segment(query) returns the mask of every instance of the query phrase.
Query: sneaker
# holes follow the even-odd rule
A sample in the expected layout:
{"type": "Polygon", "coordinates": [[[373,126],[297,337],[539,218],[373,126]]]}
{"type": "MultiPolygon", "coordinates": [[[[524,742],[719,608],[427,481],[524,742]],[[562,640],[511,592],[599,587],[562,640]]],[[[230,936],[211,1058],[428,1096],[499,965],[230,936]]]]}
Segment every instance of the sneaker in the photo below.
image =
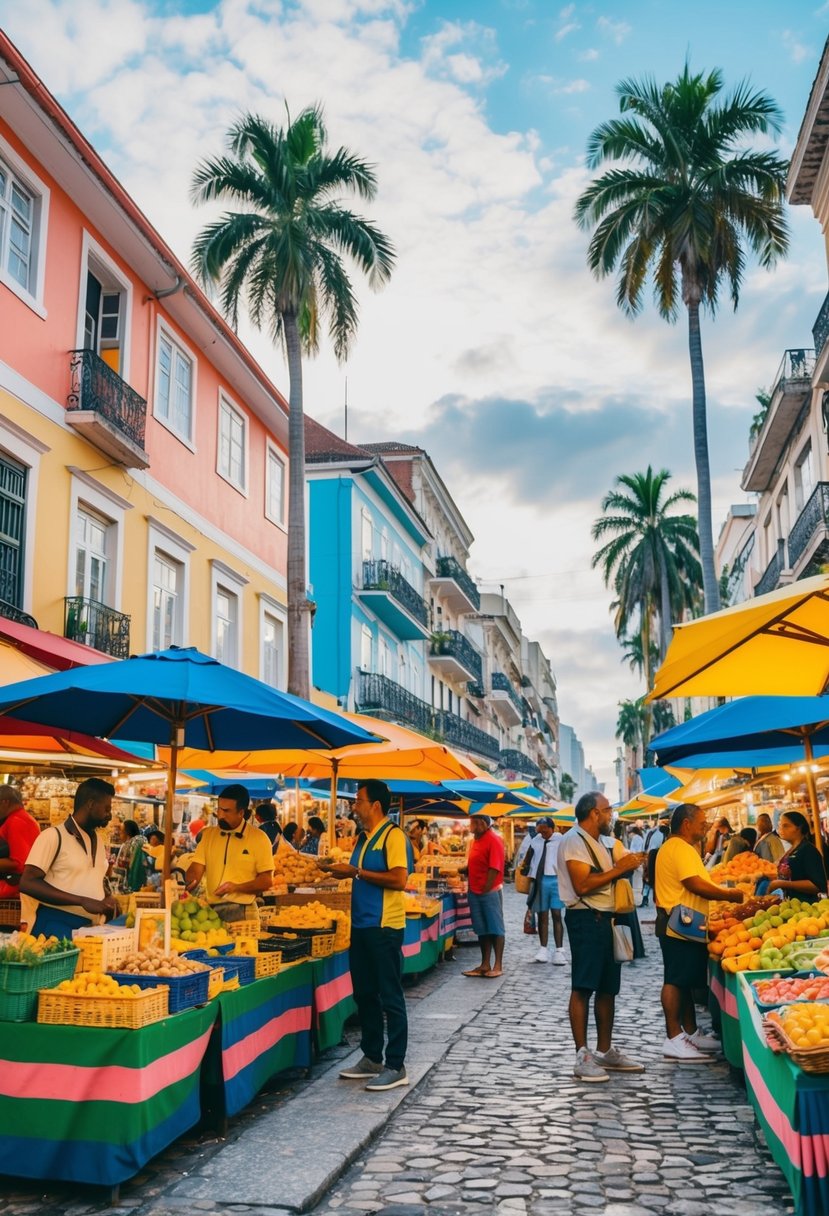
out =
{"type": "Polygon", "coordinates": [[[663,1044],[662,1057],[672,1061],[694,1064],[700,1064],[714,1062],[713,1054],[701,1050],[683,1033],[673,1038],[666,1038],[663,1044]]]}
{"type": "Polygon", "coordinates": [[[551,957],[550,950],[546,947],[540,947],[535,956],[534,957],[534,961],[538,963],[548,963],[551,957]]]}
{"type": "Polygon", "coordinates": [[[603,1068],[609,1071],[630,1072],[644,1072],[644,1065],[628,1057],[615,1047],[611,1047],[606,1053],[596,1053],[595,1059],[603,1068]]]}
{"type": "Polygon", "coordinates": [[[553,956],[552,963],[555,966],[562,966],[566,965],[566,956],[563,949],[556,949],[553,956]]]}
{"type": "Polygon", "coordinates": [[[348,1079],[363,1080],[377,1076],[383,1072],[383,1064],[372,1061],[368,1057],[364,1055],[357,1064],[340,1072],[339,1077],[343,1079],[348,1079]]]}
{"type": "Polygon", "coordinates": [[[722,1049],[721,1040],[712,1034],[707,1034],[698,1029],[691,1035],[685,1035],[686,1039],[696,1047],[699,1051],[706,1052],[720,1052],[722,1049]]]}
{"type": "Polygon", "coordinates": [[[390,1090],[397,1087],[409,1085],[409,1081],[405,1067],[398,1070],[383,1068],[376,1077],[366,1084],[365,1089],[373,1092],[390,1090]]]}
{"type": "Polygon", "coordinates": [[[583,1082],[598,1083],[610,1081],[609,1075],[586,1048],[582,1048],[577,1052],[576,1061],[573,1072],[574,1078],[583,1082]]]}

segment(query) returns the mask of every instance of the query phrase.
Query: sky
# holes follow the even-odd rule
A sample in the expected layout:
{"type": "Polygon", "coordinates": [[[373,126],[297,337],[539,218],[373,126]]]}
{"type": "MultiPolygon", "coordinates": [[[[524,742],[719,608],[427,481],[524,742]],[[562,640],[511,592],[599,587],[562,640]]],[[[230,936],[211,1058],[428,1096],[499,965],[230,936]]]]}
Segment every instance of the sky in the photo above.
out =
{"type": "MultiPolygon", "coordinates": [[[[344,144],[376,164],[380,192],[369,213],[396,244],[398,262],[391,283],[377,295],[359,283],[360,331],[345,367],[326,348],[305,370],[305,409],[341,434],[347,381],[350,441],[401,439],[426,448],[475,534],[469,569],[488,591],[503,585],[529,636],[540,640],[557,675],[560,717],[574,727],[599,778],[612,783],[617,701],[642,694],[614,639],[607,591],[591,565],[590,527],[617,475],[667,467],[678,485],[694,489],[687,331],[662,322],[649,302],[635,323],[617,311],[612,280],[596,282],[586,268],[587,237],[572,222],[573,203],[589,179],[583,155],[591,130],[619,110],[614,86],[628,76],[672,79],[688,57],[694,70],[722,69],[728,86],[746,78],[775,97],[786,119],[777,147],[786,156],[794,145],[829,27],[829,4],[814,0],[620,0],[562,5],[531,0],[26,0],[0,0],[0,23],[164,237],[186,262],[195,235],[212,213],[189,204],[190,176],[200,157],[222,151],[224,133],[243,110],[257,111],[278,122],[310,103],[323,103],[331,145],[344,144]]],[[[703,325],[716,534],[730,503],[747,501],[739,486],[757,388],[770,385],[785,348],[811,346],[811,327],[827,290],[826,252],[810,208],[790,208],[791,256],[772,273],[749,266],[737,314],[726,305],[703,325]]],[[[263,336],[244,328],[243,335],[274,382],[288,392],[284,359],[263,336]]]]}

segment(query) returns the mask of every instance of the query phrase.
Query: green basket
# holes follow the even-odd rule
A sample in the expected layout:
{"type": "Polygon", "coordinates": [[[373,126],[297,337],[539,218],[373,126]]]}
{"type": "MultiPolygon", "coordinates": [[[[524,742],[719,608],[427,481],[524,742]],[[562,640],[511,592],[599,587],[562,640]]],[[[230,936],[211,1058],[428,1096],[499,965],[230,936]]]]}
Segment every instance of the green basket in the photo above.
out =
{"type": "Polygon", "coordinates": [[[0,963],[0,1021],[31,1021],[37,1016],[38,989],[55,987],[65,979],[71,979],[74,975],[80,951],[76,948],[44,957],[41,963],[32,966],[18,963],[0,963]]]}

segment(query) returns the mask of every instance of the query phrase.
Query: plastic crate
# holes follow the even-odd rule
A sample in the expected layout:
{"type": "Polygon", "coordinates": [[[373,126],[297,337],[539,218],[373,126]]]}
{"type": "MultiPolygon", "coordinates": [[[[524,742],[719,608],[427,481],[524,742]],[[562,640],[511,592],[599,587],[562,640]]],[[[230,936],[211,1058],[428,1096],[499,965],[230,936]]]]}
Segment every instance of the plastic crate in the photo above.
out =
{"type": "Polygon", "coordinates": [[[254,960],[255,964],[255,978],[258,979],[277,975],[281,969],[282,961],[282,955],[280,951],[275,951],[265,954],[257,954],[254,960]]]}
{"type": "Polygon", "coordinates": [[[80,951],[72,949],[44,957],[43,961],[33,966],[15,963],[0,963],[0,1021],[29,1021],[34,1019],[38,1005],[38,990],[55,986],[64,980],[74,977],[80,951]]]}
{"type": "Polygon", "coordinates": [[[317,958],[328,957],[334,953],[335,937],[334,933],[315,934],[311,939],[311,956],[317,958]]]}
{"type": "Polygon", "coordinates": [[[243,956],[229,955],[222,958],[221,963],[225,972],[225,980],[229,980],[235,973],[238,977],[240,985],[244,986],[251,983],[256,979],[255,958],[243,956]]]}
{"type": "Polygon", "coordinates": [[[330,908],[345,910],[350,910],[351,902],[351,896],[349,891],[342,891],[335,889],[322,889],[314,893],[296,893],[278,897],[276,905],[270,912],[271,918],[278,913],[280,907],[303,906],[316,902],[330,908]]]}
{"type": "Polygon", "coordinates": [[[208,999],[212,1000],[221,993],[224,983],[224,970],[221,965],[211,966],[208,987],[208,999]]]}
{"type": "Polygon", "coordinates": [[[131,928],[98,932],[91,932],[87,930],[76,930],[73,934],[73,943],[80,949],[81,953],[78,963],[78,970],[104,972],[117,970],[118,966],[135,948],[135,932],[131,928]]]}
{"type": "MultiPolygon", "coordinates": [[[[765,980],[753,981],[750,985],[752,996],[757,1007],[761,1012],[766,1012],[780,1008],[785,1005],[802,1003],[807,1002],[819,1004],[829,1003],[829,998],[817,998],[804,996],[788,997],[781,1001],[770,1003],[763,1002],[758,995],[755,985],[758,982],[765,982],[765,980]]],[[[826,978],[825,973],[815,970],[787,974],[781,977],[788,980],[795,979],[805,979],[826,978]]]]}
{"type": "Polygon", "coordinates": [[[21,904],[19,900],[15,899],[0,899],[0,926],[19,928],[21,917],[21,904]]]}
{"type": "Polygon", "coordinates": [[[204,971],[190,973],[180,977],[165,977],[161,976],[123,973],[113,973],[113,977],[121,983],[136,984],[143,989],[163,985],[169,989],[169,1013],[173,1014],[192,1007],[205,1004],[208,998],[210,970],[207,966],[204,971]]]}
{"type": "Polygon", "coordinates": [[[162,907],[162,896],[160,891],[139,891],[132,894],[130,898],[133,902],[134,908],[148,908],[157,909],[162,907]]]}
{"type": "Polygon", "coordinates": [[[283,965],[295,961],[307,958],[310,954],[310,937],[272,935],[259,938],[259,955],[277,951],[281,953],[283,965]]]}
{"type": "Polygon", "coordinates": [[[258,952],[258,934],[253,934],[249,933],[245,935],[236,935],[233,949],[231,953],[234,955],[251,956],[255,956],[258,952]]]}
{"type": "Polygon", "coordinates": [[[325,926],[315,927],[288,925],[277,920],[268,924],[267,931],[276,935],[294,934],[309,938],[320,935],[333,934],[337,928],[333,919],[325,926]]]}
{"type": "Polygon", "coordinates": [[[137,1029],[161,1020],[168,1015],[169,989],[159,985],[138,995],[122,996],[79,995],[55,990],[41,990],[38,994],[37,1022],[45,1024],[137,1029]]]}

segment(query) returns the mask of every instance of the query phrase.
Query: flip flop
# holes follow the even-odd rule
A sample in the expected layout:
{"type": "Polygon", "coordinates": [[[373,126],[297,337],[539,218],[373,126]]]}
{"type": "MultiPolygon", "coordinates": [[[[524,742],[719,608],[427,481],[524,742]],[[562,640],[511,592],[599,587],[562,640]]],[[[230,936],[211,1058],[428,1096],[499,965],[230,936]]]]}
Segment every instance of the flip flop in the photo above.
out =
{"type": "Polygon", "coordinates": [[[464,976],[472,978],[482,978],[489,974],[479,968],[461,972],[464,976]]]}

